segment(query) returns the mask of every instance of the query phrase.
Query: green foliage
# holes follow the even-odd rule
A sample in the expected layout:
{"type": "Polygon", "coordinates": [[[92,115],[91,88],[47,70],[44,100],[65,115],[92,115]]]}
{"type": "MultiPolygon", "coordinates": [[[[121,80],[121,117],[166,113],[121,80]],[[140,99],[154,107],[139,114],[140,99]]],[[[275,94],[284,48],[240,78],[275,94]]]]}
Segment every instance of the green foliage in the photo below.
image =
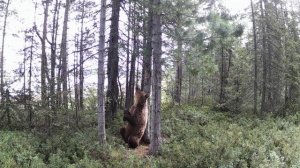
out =
{"type": "Polygon", "coordinates": [[[226,88],[226,91],[228,95],[228,99],[226,105],[226,106],[230,111],[235,112],[239,112],[243,110],[248,109],[252,110],[253,101],[253,97],[248,95],[252,94],[253,88],[252,83],[253,85],[253,82],[251,76],[251,68],[250,63],[252,60],[248,56],[248,51],[242,48],[238,48],[237,50],[236,48],[232,61],[231,66],[231,70],[229,74],[228,85],[226,88]],[[243,87],[243,86],[247,86],[248,87],[243,87]]]}
{"type": "Polygon", "coordinates": [[[181,108],[173,108],[164,112],[164,127],[163,129],[165,140],[161,157],[164,160],[169,159],[167,167],[297,167],[299,164],[299,147],[300,143],[296,140],[300,138],[300,131],[298,125],[295,124],[297,120],[294,116],[287,119],[276,118],[270,117],[264,121],[244,113],[233,116],[229,114],[211,111],[207,108],[200,109],[194,106],[185,106],[181,108]]]}
{"type": "Polygon", "coordinates": [[[0,141],[0,167],[41,167],[45,166],[42,159],[41,160],[40,154],[36,153],[36,150],[35,150],[38,146],[38,139],[33,136],[30,134],[23,133],[19,132],[0,131],[0,136],[1,134],[0,141]]]}
{"type": "Polygon", "coordinates": [[[107,129],[107,144],[101,147],[97,141],[97,133],[96,127],[86,127],[81,130],[73,130],[69,128],[65,128],[55,132],[49,137],[35,133],[14,131],[1,131],[0,144],[0,167],[32,167],[75,168],[79,167],[90,168],[100,168],[104,167],[111,168],[138,167],[215,167],[299,167],[300,149],[300,127],[298,126],[299,120],[297,116],[290,116],[286,118],[275,118],[269,115],[264,121],[246,113],[235,114],[213,111],[208,107],[200,107],[197,104],[172,107],[163,106],[162,127],[162,138],[163,142],[161,154],[155,157],[151,156],[138,156],[135,151],[128,149],[127,145],[123,142],[118,132],[119,129],[122,124],[120,112],[117,120],[107,123],[111,126],[107,129]]]}

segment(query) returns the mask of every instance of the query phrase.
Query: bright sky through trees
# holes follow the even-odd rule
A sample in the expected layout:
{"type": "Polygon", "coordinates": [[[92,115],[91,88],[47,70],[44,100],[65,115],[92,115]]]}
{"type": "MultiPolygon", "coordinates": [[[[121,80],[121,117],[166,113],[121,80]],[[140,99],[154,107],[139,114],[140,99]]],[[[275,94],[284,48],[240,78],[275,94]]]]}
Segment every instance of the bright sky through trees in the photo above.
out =
{"type": "MultiPolygon", "coordinates": [[[[42,29],[43,10],[40,6],[36,11],[36,18],[34,18],[35,8],[34,1],[30,0],[18,0],[16,1],[12,1],[10,8],[11,11],[15,11],[17,15],[11,14],[8,19],[8,26],[6,40],[6,49],[4,55],[5,56],[4,67],[7,77],[12,77],[14,76],[13,72],[20,64],[23,58],[22,54],[22,50],[25,46],[24,45],[24,37],[21,35],[24,35],[24,30],[30,28],[33,24],[34,20],[36,19],[38,29],[41,31],[42,29]]],[[[245,9],[249,4],[248,0],[221,0],[220,2],[224,5],[234,14],[240,13],[244,13],[245,9]]],[[[77,31],[77,26],[69,26],[69,31],[71,35],[77,31]]],[[[72,25],[77,24],[73,22],[68,25],[72,25]]],[[[70,22],[75,18],[70,17],[70,22]]],[[[97,4],[99,2],[95,0],[97,4]]],[[[3,22],[1,19],[1,23],[3,22]]]]}

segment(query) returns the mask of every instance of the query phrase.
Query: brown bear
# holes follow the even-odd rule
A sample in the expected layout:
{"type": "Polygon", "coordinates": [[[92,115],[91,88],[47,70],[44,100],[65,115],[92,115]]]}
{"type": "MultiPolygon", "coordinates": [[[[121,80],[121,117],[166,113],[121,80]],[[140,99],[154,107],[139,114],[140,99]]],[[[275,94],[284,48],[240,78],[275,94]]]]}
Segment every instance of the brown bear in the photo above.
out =
{"type": "Polygon", "coordinates": [[[130,148],[136,148],[140,143],[142,141],[147,144],[151,143],[150,142],[150,141],[144,134],[147,125],[148,117],[148,105],[147,100],[149,96],[149,94],[144,92],[138,88],[136,88],[134,99],[134,103],[131,107],[129,111],[127,110],[124,111],[124,115],[123,120],[128,122],[120,129],[120,131],[121,135],[125,142],[128,143],[130,148]]]}

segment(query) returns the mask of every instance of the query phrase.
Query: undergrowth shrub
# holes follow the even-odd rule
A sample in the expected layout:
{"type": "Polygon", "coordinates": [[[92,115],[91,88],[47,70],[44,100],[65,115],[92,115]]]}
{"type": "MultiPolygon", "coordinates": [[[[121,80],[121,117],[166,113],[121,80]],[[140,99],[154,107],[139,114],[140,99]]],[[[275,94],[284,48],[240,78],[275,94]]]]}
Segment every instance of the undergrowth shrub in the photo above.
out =
{"type": "Polygon", "coordinates": [[[35,150],[39,143],[38,139],[31,135],[25,134],[27,133],[18,132],[0,131],[0,167],[41,167],[45,166],[45,165],[39,154],[35,150]]]}
{"type": "MultiPolygon", "coordinates": [[[[162,115],[162,150],[158,156],[139,156],[124,143],[119,134],[119,129],[123,123],[121,111],[117,116],[116,120],[108,122],[107,135],[107,144],[103,146],[98,145],[97,137],[97,128],[92,124],[86,123],[84,127],[75,128],[65,127],[55,130],[50,137],[36,132],[4,131],[0,131],[0,167],[36,167],[71,168],[75,167],[98,168],[149,167],[153,168],[168,167],[216,167],[225,168],[237,167],[241,168],[251,167],[255,168],[264,167],[280,168],[285,167],[300,167],[300,130],[298,116],[290,116],[283,118],[269,116],[263,120],[244,112],[234,115],[230,113],[213,111],[208,107],[201,107],[197,105],[184,105],[180,107],[163,106],[162,115]]],[[[96,117],[96,114],[90,113],[91,117],[96,117]]],[[[85,118],[82,122],[89,122],[85,118]]]]}

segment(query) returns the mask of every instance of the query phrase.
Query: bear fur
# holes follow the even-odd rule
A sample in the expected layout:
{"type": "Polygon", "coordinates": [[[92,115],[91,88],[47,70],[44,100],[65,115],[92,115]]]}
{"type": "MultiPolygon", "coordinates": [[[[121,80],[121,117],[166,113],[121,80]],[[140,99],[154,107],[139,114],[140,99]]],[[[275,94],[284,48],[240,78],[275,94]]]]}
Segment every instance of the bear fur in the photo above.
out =
{"type": "Polygon", "coordinates": [[[134,103],[131,107],[130,110],[125,110],[123,120],[128,122],[120,129],[120,131],[121,135],[125,142],[128,143],[130,148],[135,148],[139,145],[141,141],[149,145],[150,141],[144,134],[145,130],[147,126],[148,118],[148,105],[147,100],[149,96],[149,94],[142,91],[138,88],[136,88],[134,99],[134,103]]]}

